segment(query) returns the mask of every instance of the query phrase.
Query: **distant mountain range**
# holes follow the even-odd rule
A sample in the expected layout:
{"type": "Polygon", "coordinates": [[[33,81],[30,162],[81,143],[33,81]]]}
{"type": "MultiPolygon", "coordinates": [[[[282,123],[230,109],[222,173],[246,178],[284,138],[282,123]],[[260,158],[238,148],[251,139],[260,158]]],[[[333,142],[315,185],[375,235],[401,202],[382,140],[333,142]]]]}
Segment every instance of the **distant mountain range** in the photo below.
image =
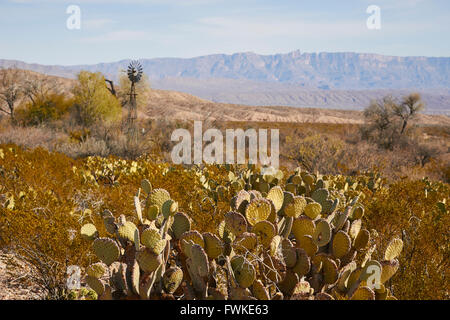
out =
{"type": "MultiPolygon", "coordinates": [[[[450,57],[397,57],[372,54],[348,53],[303,53],[296,51],[287,54],[261,55],[253,53],[239,53],[231,55],[217,54],[188,59],[174,58],[160,58],[140,60],[154,88],[187,92],[209,100],[220,102],[256,105],[276,105],[355,109],[362,109],[372,99],[381,97],[388,94],[399,96],[412,91],[422,92],[430,113],[450,113],[450,57]]],[[[130,60],[92,65],[62,66],[48,66],[11,60],[0,60],[0,68],[15,67],[51,75],[73,78],[80,70],[99,71],[116,81],[120,70],[125,69],[130,60]]]]}

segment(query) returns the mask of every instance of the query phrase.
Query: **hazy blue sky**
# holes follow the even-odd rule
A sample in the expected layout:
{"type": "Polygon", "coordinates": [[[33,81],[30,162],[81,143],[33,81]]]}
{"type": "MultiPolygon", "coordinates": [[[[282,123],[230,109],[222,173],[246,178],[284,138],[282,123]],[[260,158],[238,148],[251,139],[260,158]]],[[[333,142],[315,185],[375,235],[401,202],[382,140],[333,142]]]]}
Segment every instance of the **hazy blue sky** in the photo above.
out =
{"type": "Polygon", "coordinates": [[[217,53],[254,52],[262,54],[284,53],[299,49],[304,52],[336,52],[351,51],[406,56],[450,56],[450,0],[444,0],[273,0],[72,0],[0,0],[0,59],[14,59],[46,64],[83,64],[114,61],[129,58],[188,57],[217,53]],[[66,10],[71,3],[81,7],[81,30],[68,30],[66,26],[67,15],[66,10]],[[381,30],[369,30],[366,25],[369,14],[365,12],[369,5],[378,5],[381,9],[381,30]]]}

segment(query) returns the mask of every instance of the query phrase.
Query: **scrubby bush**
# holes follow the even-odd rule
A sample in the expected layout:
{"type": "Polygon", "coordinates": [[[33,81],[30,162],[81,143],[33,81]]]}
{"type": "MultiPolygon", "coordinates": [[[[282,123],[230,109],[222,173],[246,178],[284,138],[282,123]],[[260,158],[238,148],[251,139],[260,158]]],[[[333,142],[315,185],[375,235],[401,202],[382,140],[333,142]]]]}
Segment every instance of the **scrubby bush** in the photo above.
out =
{"type": "MultiPolygon", "coordinates": [[[[400,265],[399,276],[392,280],[391,285],[395,294],[403,299],[449,299],[450,277],[450,234],[449,230],[450,220],[449,204],[450,194],[450,189],[448,184],[437,182],[431,182],[426,179],[419,181],[408,180],[395,182],[387,188],[382,188],[365,201],[367,222],[370,228],[374,228],[386,237],[398,236],[404,240],[404,253],[400,258],[400,265]]],[[[378,247],[386,244],[385,239],[380,238],[377,242],[378,247]]]]}
{"type": "Polygon", "coordinates": [[[17,111],[17,121],[25,125],[38,125],[62,119],[66,115],[67,115],[74,104],[73,100],[66,97],[67,95],[52,93],[47,95],[38,97],[33,101],[25,102],[17,111]]]}

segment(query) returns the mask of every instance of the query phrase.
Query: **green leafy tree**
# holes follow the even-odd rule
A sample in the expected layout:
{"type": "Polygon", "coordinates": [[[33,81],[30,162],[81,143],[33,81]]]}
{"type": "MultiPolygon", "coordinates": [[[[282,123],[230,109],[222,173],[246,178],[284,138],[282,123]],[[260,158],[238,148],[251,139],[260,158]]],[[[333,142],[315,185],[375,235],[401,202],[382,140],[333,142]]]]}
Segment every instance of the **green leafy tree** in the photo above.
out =
{"type": "Polygon", "coordinates": [[[78,75],[78,83],[73,90],[75,104],[74,105],[78,122],[83,125],[88,126],[98,121],[107,122],[114,122],[120,119],[122,111],[120,102],[107,88],[104,76],[100,73],[94,73],[85,71],[81,71],[78,75]]]}

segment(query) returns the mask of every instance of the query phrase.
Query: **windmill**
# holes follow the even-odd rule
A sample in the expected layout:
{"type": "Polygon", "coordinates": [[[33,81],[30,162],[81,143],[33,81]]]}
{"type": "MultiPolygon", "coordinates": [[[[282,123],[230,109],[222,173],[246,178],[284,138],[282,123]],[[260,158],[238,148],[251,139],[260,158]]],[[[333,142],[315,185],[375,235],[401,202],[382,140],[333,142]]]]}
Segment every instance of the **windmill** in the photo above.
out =
{"type": "Polygon", "coordinates": [[[130,107],[128,118],[128,128],[129,132],[134,136],[137,131],[136,130],[137,109],[136,96],[137,96],[136,91],[136,84],[141,80],[143,73],[143,69],[141,64],[137,61],[131,61],[128,67],[127,72],[128,77],[131,83],[131,87],[129,95],[130,95],[130,99],[129,103],[130,107]]]}

